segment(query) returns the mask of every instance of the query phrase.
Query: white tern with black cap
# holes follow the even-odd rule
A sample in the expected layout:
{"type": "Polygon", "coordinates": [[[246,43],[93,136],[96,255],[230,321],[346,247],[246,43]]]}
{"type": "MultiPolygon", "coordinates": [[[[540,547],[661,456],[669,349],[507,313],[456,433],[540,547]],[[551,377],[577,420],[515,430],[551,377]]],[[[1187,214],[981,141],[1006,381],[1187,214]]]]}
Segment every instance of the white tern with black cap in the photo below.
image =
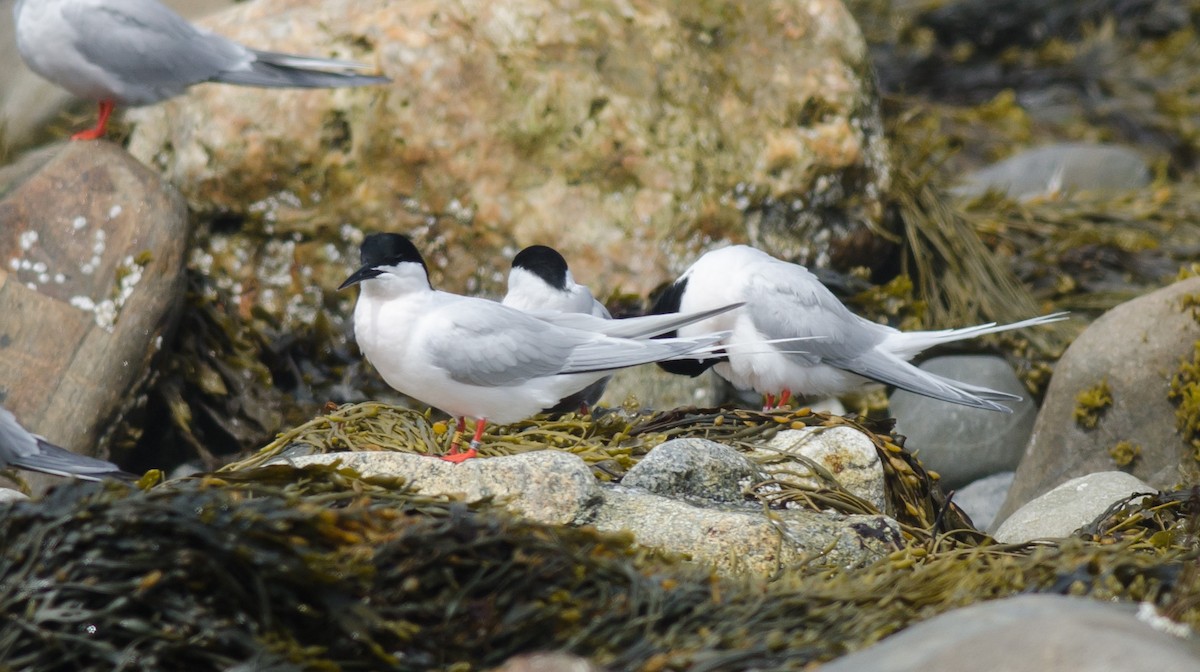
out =
{"type": "MultiPolygon", "coordinates": [[[[601,319],[611,319],[611,315],[604,305],[595,299],[589,288],[576,282],[568,267],[566,260],[556,249],[542,245],[533,245],[523,249],[514,257],[508,278],[507,292],[501,304],[530,313],[571,313],[588,314],[601,319]]],[[[605,376],[582,390],[559,400],[554,406],[544,410],[548,412],[565,412],[577,410],[586,414],[601,398],[611,377],[605,376]]]]}
{"type": "MultiPolygon", "coordinates": [[[[361,267],[341,285],[340,290],[359,283],[361,290],[354,312],[354,332],[361,352],[393,389],[457,417],[460,433],[466,416],[477,419],[472,449],[462,454],[454,444],[447,457],[455,462],[472,457],[487,421],[505,424],[530,417],[620,368],[684,356],[703,358],[725,334],[705,334],[660,340],[621,338],[579,328],[562,326],[490,300],[458,295],[433,289],[421,254],[407,237],[392,233],[368,234],[361,246],[361,267]]],[[[738,307],[733,303],[690,317],[697,320],[738,307]]],[[[598,319],[598,323],[620,322],[598,319]]]]}
{"type": "Polygon", "coordinates": [[[682,360],[660,363],[665,370],[693,376],[710,367],[739,389],[751,389],[765,396],[768,408],[785,402],[792,393],[823,396],[849,392],[872,380],[947,402],[994,411],[1011,412],[1001,401],[1020,400],[1017,396],[925,372],[907,361],[931,346],[1003,331],[1035,326],[1068,318],[1063,312],[1003,325],[987,324],[958,329],[905,332],[856,316],[804,266],[783,261],[750,246],[737,245],[710,251],[699,258],[659,298],[652,312],[694,311],[729,302],[744,302],[742,309],[679,328],[678,336],[727,330],[731,334],[722,342],[730,347],[726,360],[682,360]],[[753,352],[737,348],[737,343],[773,342],[775,351],[763,348],[753,352]],[[788,339],[807,339],[793,348],[788,339]]]}

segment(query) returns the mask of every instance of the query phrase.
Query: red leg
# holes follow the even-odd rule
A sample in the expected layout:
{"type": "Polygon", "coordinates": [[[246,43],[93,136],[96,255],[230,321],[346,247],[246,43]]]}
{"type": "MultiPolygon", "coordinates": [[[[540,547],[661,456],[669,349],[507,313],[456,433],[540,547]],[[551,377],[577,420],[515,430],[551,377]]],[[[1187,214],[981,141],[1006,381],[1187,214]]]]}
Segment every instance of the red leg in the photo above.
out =
{"type": "Polygon", "coordinates": [[[115,107],[115,102],[111,100],[103,100],[99,102],[99,111],[97,123],[93,128],[79,132],[71,136],[71,140],[94,140],[102,137],[106,131],[108,121],[115,107]]]}
{"type": "Polygon", "coordinates": [[[792,397],[792,393],[790,389],[784,388],[781,393],[779,400],[779,406],[781,407],[788,404],[792,397]]]}
{"type": "MultiPolygon", "coordinates": [[[[458,464],[469,459],[477,457],[477,451],[476,449],[480,442],[486,423],[486,419],[480,418],[476,420],[476,426],[473,439],[468,450],[464,452],[458,452],[457,446],[453,446],[451,451],[440,459],[458,464]]],[[[464,421],[460,418],[460,425],[464,421]]]]}
{"type": "Polygon", "coordinates": [[[591,413],[588,405],[586,402],[580,404],[579,412],[581,416],[587,416],[591,413]]]}
{"type": "Polygon", "coordinates": [[[775,397],[773,393],[768,393],[764,395],[764,401],[763,410],[764,412],[772,410],[775,406],[775,397]]]}

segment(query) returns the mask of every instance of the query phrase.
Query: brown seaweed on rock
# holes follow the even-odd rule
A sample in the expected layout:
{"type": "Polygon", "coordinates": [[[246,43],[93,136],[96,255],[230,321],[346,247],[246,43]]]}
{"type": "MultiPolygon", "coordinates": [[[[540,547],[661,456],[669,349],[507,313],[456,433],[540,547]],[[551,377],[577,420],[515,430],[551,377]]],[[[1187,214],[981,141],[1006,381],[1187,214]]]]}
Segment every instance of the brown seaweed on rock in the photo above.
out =
{"type": "Polygon", "coordinates": [[[188,669],[369,670],[487,669],[520,652],[564,649],[619,670],[800,670],[868,645],[916,621],[971,603],[1032,591],[1158,603],[1183,623],[1200,624],[1200,585],[1186,571],[1196,563],[1195,498],[1180,498],[1166,521],[1170,535],[1066,539],[1054,546],[961,546],[941,537],[918,541],[865,569],[793,568],[772,582],[716,577],[701,568],[635,550],[626,538],[528,523],[490,509],[437,501],[406,491],[397,481],[362,479],[344,470],[277,466],[169,484],[143,492],[116,485],[71,485],[54,490],[44,501],[14,504],[0,522],[0,657],[6,670],[188,669]]]}

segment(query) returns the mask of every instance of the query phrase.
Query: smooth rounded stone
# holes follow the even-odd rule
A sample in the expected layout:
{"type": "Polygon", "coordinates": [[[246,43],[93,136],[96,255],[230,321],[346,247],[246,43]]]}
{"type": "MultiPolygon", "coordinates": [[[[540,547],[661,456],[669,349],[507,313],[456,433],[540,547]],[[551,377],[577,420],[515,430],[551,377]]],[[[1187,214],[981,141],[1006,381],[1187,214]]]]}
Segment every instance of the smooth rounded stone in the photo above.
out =
{"type": "Polygon", "coordinates": [[[1200,669],[1200,647],[1193,641],[1169,634],[1139,618],[1133,605],[1107,603],[1089,599],[1051,595],[1023,595],[973,605],[947,612],[915,625],[875,645],[820,666],[821,672],[959,672],[966,669],[980,669],[994,672],[1191,672],[1200,669]]]}
{"type": "MultiPolygon", "coordinates": [[[[481,272],[478,259],[500,259],[515,246],[551,241],[599,294],[610,288],[644,296],[695,258],[697,241],[747,235],[747,218],[762,213],[749,201],[774,198],[781,203],[822,203],[858,234],[882,220],[890,181],[888,154],[869,57],[861,32],[843,2],[790,0],[733,3],[523,0],[462,0],[452,3],[379,0],[261,0],[237,5],[200,22],[210,29],[257,48],[350,58],[378,66],[393,84],[328,91],[265,90],[217,85],[194,87],[183,97],[131,112],[130,153],[161,169],[199,212],[257,213],[246,219],[309,231],[314,222],[353,222],[364,230],[422,231],[436,218],[437,254],[429,257],[445,288],[489,292],[502,285],[503,273],[481,272]]],[[[806,207],[793,216],[763,218],[749,235],[781,256],[821,257],[832,227],[806,207]]]]}
{"type": "Polygon", "coordinates": [[[149,372],[149,364],[172,329],[184,299],[185,281],[183,257],[188,238],[188,219],[184,202],[170,186],[115,145],[105,142],[71,142],[45,148],[0,171],[0,316],[0,400],[29,428],[56,444],[105,458],[106,448],[96,446],[107,429],[137,398],[137,389],[149,372]]]}
{"type": "Polygon", "coordinates": [[[1121,146],[1081,143],[1056,143],[1020,152],[995,164],[963,176],[960,183],[951,189],[951,193],[964,197],[974,197],[993,189],[1015,199],[1024,199],[1060,192],[1134,190],[1149,184],[1151,176],[1146,160],[1133,149],[1121,146]]]}
{"type": "Polygon", "coordinates": [[[17,490],[9,488],[0,488],[0,504],[17,501],[29,500],[29,496],[17,490]]]}
{"type": "Polygon", "coordinates": [[[780,431],[766,443],[756,447],[749,453],[771,477],[781,481],[811,487],[819,487],[822,481],[809,475],[812,471],[802,462],[788,458],[789,454],[797,454],[811,459],[830,472],[845,489],[872,504],[881,512],[885,507],[884,473],[875,445],[865,434],[849,426],[809,427],[780,431]]]}
{"type": "Polygon", "coordinates": [[[584,658],[565,652],[547,652],[543,653],[521,654],[508,659],[500,666],[492,669],[492,672],[602,672],[603,668],[584,658]]]}
{"type": "Polygon", "coordinates": [[[904,447],[918,456],[923,465],[939,474],[943,488],[957,489],[990,474],[1015,470],[1032,433],[1037,414],[1037,407],[1007,361],[999,356],[955,355],[932,358],[920,364],[921,369],[934,374],[1020,396],[1022,401],[1003,402],[1015,411],[1010,414],[966,407],[899,390],[892,394],[889,402],[890,414],[897,419],[896,431],[908,437],[904,447]]]}
{"type": "Polygon", "coordinates": [[[640,545],[688,556],[693,561],[710,565],[723,573],[771,577],[783,567],[802,562],[829,567],[856,567],[878,560],[896,549],[901,536],[898,524],[883,516],[847,515],[796,510],[772,511],[770,519],[761,512],[735,508],[703,507],[620,485],[603,486],[604,498],[591,524],[605,532],[630,532],[640,545]]]}
{"type": "Polygon", "coordinates": [[[988,531],[994,530],[997,514],[1013,481],[1015,473],[1010,471],[990,475],[973,482],[955,491],[953,502],[965,511],[979,530],[988,531]]]}
{"type": "Polygon", "coordinates": [[[539,451],[509,456],[471,459],[457,465],[431,456],[386,451],[361,451],[302,456],[271,461],[299,467],[311,464],[329,464],[336,461],[364,476],[402,476],[408,485],[425,495],[454,497],[472,503],[490,498],[512,512],[538,522],[553,524],[572,524],[590,518],[601,497],[599,486],[587,465],[576,455],[558,451],[539,451]]]}
{"type": "Polygon", "coordinates": [[[733,448],[710,440],[695,438],[682,438],[668,441],[654,448],[626,473],[621,482],[624,486],[641,488],[659,495],[689,499],[703,499],[721,502],[744,502],[749,487],[768,478],[766,472],[753,461],[733,448]]]}
{"type": "Polygon", "coordinates": [[[996,540],[1002,543],[1023,543],[1034,539],[1066,537],[1082,526],[1091,522],[1117,501],[1137,493],[1155,493],[1157,489],[1124,472],[1111,471],[1091,474],[1072,479],[1024,505],[1001,523],[994,534],[996,540]]]}
{"type": "Polygon", "coordinates": [[[1177,430],[1177,404],[1168,397],[1172,379],[1181,369],[1182,362],[1193,360],[1200,324],[1193,316],[1193,300],[1200,292],[1200,277],[1184,280],[1117,306],[1098,318],[1071,344],[1057,364],[1026,450],[1016,471],[1016,478],[998,517],[1002,519],[1028,501],[1075,476],[1121,468],[1158,489],[1168,489],[1181,482],[1195,482],[1199,468],[1190,441],[1177,430]],[[1111,405],[1094,410],[1095,426],[1089,429],[1075,419],[1079,396],[1105,383],[1110,387],[1111,405]],[[1123,441],[1141,448],[1141,455],[1129,466],[1119,466],[1109,452],[1123,441]]]}

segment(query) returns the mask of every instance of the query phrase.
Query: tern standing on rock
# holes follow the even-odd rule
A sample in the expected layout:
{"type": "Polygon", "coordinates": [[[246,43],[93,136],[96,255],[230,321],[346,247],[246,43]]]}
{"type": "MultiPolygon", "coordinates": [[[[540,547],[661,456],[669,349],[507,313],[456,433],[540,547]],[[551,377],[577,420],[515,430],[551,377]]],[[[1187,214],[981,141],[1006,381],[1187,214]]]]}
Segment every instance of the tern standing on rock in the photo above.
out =
{"type": "Polygon", "coordinates": [[[77,454],[57,446],[30,432],[20,425],[12,413],[0,406],[0,468],[15,467],[57,476],[72,477],[95,482],[110,477],[129,481],[137,477],[123,471],[116,465],[109,462],[77,454]]]}
{"type": "Polygon", "coordinates": [[[872,380],[947,402],[994,411],[1012,412],[998,401],[1019,400],[1017,396],[931,374],[908,363],[911,358],[934,345],[1067,319],[1063,312],[1004,325],[987,324],[972,327],[934,331],[902,332],[855,315],[805,267],[782,261],[758,249],[739,244],[705,253],[659,298],[652,312],[692,311],[734,301],[745,302],[744,308],[678,329],[679,336],[726,329],[732,333],[722,344],[730,346],[727,361],[675,361],[659,363],[667,371],[694,376],[710,367],[740,389],[751,389],[764,395],[767,409],[785,404],[792,393],[823,396],[848,392],[872,380]],[[735,346],[742,343],[772,341],[777,351],[748,352],[735,346]],[[792,346],[787,339],[810,339],[792,346]]]}
{"type": "MultiPolygon", "coordinates": [[[[701,357],[726,334],[704,334],[691,337],[656,340],[614,337],[598,331],[562,326],[490,300],[457,295],[432,289],[422,256],[410,240],[401,234],[379,233],[366,236],[361,246],[361,266],[338,289],[362,285],[354,313],[354,331],[360,350],[392,388],[456,417],[458,433],[445,459],[458,462],[474,457],[487,420],[504,424],[530,417],[602,378],[614,370],[680,356],[701,357]],[[477,419],[471,450],[459,454],[457,441],[465,427],[465,416],[477,419]]],[[[622,322],[581,316],[605,326],[622,322]]],[[[716,312],[737,308],[735,304],[717,308],[716,312]]],[[[702,319],[714,313],[706,313],[689,319],[702,319]]]]}
{"type": "MultiPolygon", "coordinates": [[[[508,280],[508,290],[501,304],[529,313],[550,312],[589,314],[602,319],[611,319],[611,315],[604,305],[597,300],[586,286],[576,283],[563,256],[556,249],[541,245],[534,245],[525,248],[514,257],[508,280]]],[[[578,392],[562,399],[545,412],[559,413],[577,410],[586,415],[602,396],[611,377],[607,376],[578,392]]]]}
{"type": "Polygon", "coordinates": [[[197,27],[155,0],[17,0],[14,10],[16,40],[20,56],[33,71],[80,98],[99,102],[99,120],[94,128],[75,134],[71,139],[90,140],[103,136],[115,105],[146,106],[181,94],[189,87],[202,81],[261,87],[327,88],[379,84],[391,81],[387,78],[353,73],[370,67],[346,61],[254,50],[197,27]]]}

